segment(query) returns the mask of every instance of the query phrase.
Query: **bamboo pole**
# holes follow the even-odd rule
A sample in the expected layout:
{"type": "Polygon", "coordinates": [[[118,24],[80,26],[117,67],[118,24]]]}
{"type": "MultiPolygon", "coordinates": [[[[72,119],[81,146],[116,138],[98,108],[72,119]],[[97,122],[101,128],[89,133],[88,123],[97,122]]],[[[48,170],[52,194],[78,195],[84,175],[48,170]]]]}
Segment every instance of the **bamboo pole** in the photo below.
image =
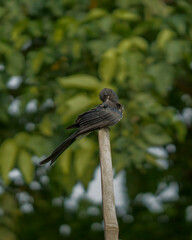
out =
{"type": "Polygon", "coordinates": [[[105,128],[98,131],[99,146],[100,156],[101,176],[102,192],[103,212],[104,220],[104,224],[105,240],[118,240],[119,229],[116,215],[115,206],[114,196],[113,177],[112,162],[111,155],[110,142],[109,129],[105,128]]]}

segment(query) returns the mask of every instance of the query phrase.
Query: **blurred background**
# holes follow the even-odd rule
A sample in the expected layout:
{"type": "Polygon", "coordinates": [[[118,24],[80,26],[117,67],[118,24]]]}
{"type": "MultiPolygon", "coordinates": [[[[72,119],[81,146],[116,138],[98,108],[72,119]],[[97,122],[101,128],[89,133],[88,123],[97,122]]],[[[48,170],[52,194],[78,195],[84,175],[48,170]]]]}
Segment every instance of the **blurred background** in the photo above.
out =
{"type": "Polygon", "coordinates": [[[192,239],[192,82],[192,4],[190,0],[56,0],[0,0],[0,179],[0,240],[7,240],[92,239],[104,239],[100,179],[97,132],[73,144],[52,167],[38,165],[39,161],[51,153],[55,147],[71,134],[71,130],[64,130],[67,126],[73,123],[78,115],[100,103],[98,95],[100,90],[105,87],[113,88],[118,93],[121,103],[125,106],[124,119],[110,130],[114,172],[115,195],[120,232],[119,236],[120,240],[156,239],[183,240],[192,239]]]}

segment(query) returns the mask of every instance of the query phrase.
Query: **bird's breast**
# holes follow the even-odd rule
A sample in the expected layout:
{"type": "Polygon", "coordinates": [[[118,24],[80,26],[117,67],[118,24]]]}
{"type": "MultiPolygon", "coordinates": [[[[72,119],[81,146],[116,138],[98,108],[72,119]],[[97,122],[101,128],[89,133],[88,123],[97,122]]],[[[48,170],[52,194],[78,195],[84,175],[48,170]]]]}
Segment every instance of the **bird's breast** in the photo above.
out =
{"type": "Polygon", "coordinates": [[[112,126],[119,122],[122,118],[123,116],[122,111],[117,110],[119,109],[113,108],[110,108],[106,109],[106,110],[110,116],[109,119],[109,125],[112,126]]]}

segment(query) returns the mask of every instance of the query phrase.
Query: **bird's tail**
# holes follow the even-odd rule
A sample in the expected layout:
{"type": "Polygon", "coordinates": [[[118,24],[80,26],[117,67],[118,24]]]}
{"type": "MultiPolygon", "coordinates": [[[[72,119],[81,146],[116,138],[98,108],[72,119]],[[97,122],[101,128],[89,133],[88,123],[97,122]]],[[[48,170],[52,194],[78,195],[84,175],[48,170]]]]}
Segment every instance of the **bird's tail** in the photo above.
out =
{"type": "Polygon", "coordinates": [[[44,164],[50,161],[51,161],[50,165],[52,165],[59,156],[73,143],[76,139],[78,135],[78,131],[76,131],[61,144],[53,151],[51,155],[42,161],[41,160],[40,164],[44,164]]]}

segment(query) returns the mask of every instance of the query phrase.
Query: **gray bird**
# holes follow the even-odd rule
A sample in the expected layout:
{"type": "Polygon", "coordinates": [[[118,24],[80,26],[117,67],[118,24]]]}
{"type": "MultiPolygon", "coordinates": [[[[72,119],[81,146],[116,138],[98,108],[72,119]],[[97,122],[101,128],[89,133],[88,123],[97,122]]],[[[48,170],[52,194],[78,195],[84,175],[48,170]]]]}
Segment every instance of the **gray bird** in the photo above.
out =
{"type": "Polygon", "coordinates": [[[115,125],[117,123],[122,119],[123,115],[123,107],[119,102],[118,96],[112,89],[104,88],[100,93],[99,95],[100,99],[103,103],[88,111],[80,115],[79,115],[74,124],[71,125],[66,128],[69,129],[75,128],[78,129],[53,151],[51,155],[42,161],[41,160],[40,164],[44,164],[50,161],[51,161],[50,165],[52,165],[59,156],[79,137],[87,134],[95,130],[97,130],[115,125]]]}

